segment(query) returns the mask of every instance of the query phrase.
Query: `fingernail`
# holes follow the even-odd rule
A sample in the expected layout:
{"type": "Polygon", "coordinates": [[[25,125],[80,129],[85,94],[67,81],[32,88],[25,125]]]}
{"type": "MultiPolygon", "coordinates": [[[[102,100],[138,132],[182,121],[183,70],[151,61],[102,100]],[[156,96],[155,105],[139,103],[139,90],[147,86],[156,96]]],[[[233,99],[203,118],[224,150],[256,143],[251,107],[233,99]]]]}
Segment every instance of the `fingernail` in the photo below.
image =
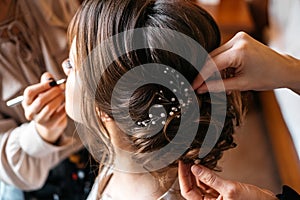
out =
{"type": "Polygon", "coordinates": [[[194,175],[198,175],[202,172],[202,168],[201,167],[197,165],[193,165],[191,169],[194,175]]]}
{"type": "Polygon", "coordinates": [[[54,79],[53,81],[49,82],[50,87],[53,87],[57,85],[57,83],[54,79]]]}
{"type": "Polygon", "coordinates": [[[197,86],[194,84],[192,84],[192,89],[195,90],[197,89],[197,86]]]}
{"type": "Polygon", "coordinates": [[[197,92],[198,94],[202,94],[207,93],[207,91],[198,89],[197,92]]]}

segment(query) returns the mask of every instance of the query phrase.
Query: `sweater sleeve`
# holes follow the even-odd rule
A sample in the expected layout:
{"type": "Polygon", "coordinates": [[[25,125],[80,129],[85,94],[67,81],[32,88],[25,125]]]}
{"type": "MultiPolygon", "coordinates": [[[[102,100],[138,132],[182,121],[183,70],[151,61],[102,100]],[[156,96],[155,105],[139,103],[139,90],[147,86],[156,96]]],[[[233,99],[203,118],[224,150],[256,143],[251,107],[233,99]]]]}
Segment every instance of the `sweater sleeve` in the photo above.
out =
{"type": "Polygon", "coordinates": [[[79,138],[70,136],[63,135],[60,141],[57,145],[53,145],[46,142],[41,138],[35,129],[34,122],[25,123],[20,126],[11,127],[14,123],[11,120],[3,119],[0,122],[3,126],[0,134],[0,179],[9,184],[17,187],[23,190],[34,190],[42,187],[47,178],[50,169],[52,168],[62,160],[72,153],[78,151],[82,146],[79,138]],[[10,125],[10,129],[4,131],[3,128],[10,125]]]}

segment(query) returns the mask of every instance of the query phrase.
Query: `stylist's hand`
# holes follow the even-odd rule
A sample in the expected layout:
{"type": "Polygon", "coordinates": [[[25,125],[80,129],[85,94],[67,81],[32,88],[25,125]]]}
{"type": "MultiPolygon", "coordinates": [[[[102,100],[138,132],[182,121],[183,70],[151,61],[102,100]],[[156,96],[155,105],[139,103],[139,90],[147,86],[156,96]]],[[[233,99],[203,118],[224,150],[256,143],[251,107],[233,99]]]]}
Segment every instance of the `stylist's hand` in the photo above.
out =
{"type": "Polygon", "coordinates": [[[67,125],[67,117],[65,111],[64,102],[65,100],[63,87],[59,86],[50,87],[49,83],[54,80],[51,74],[46,72],[42,75],[40,83],[29,86],[25,89],[24,94],[24,99],[22,103],[25,113],[25,117],[29,120],[35,120],[36,129],[42,138],[46,141],[50,143],[55,143],[59,138],[62,134],[67,125]]]}
{"type": "Polygon", "coordinates": [[[226,91],[235,90],[245,91],[248,90],[268,90],[283,87],[288,87],[292,89],[298,90],[300,86],[299,76],[300,74],[300,65],[299,60],[289,56],[279,54],[268,47],[252,38],[244,32],[240,32],[234,36],[231,40],[222,46],[212,51],[210,55],[212,59],[206,63],[200,73],[194,81],[193,88],[197,90],[198,93],[203,93],[208,91],[208,89],[213,92],[218,92],[222,90],[222,81],[223,81],[226,91]],[[205,79],[206,80],[214,74],[214,72],[223,70],[229,68],[234,71],[233,77],[222,80],[209,80],[204,84],[205,79]],[[212,62],[216,63],[216,68],[215,66],[212,62]]]}
{"type": "Polygon", "coordinates": [[[189,165],[186,165],[181,162],[179,164],[179,181],[180,185],[181,193],[184,198],[188,200],[259,200],[278,200],[275,195],[268,191],[264,190],[252,185],[226,180],[221,178],[214,173],[210,170],[202,166],[197,165],[193,165],[191,169],[189,165]],[[201,182],[202,185],[206,185],[206,191],[197,186],[196,181],[201,182]],[[214,194],[217,192],[217,195],[214,194]]]}

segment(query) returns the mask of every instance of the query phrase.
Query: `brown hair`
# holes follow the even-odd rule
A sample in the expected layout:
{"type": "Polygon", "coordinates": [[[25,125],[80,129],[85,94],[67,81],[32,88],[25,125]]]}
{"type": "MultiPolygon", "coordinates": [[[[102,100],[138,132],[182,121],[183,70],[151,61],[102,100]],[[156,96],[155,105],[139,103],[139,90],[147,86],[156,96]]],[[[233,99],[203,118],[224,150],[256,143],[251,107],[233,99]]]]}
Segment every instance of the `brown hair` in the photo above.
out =
{"type": "MultiPolygon", "coordinates": [[[[117,121],[122,130],[129,130],[130,134],[125,134],[126,140],[130,142],[134,150],[135,157],[146,166],[154,160],[163,159],[177,151],[176,147],[170,151],[152,157],[145,153],[152,152],[161,149],[172,142],[180,126],[184,126],[185,133],[182,137],[182,144],[176,145],[185,147],[180,157],[166,167],[177,166],[178,159],[191,163],[197,159],[210,124],[215,127],[216,133],[221,132],[217,142],[213,148],[205,157],[200,159],[202,165],[216,170],[217,161],[221,158],[223,151],[235,146],[233,139],[234,126],[240,124],[242,113],[241,97],[239,92],[233,92],[227,96],[226,115],[224,125],[219,121],[220,116],[212,116],[212,106],[217,107],[223,103],[222,98],[218,98],[218,94],[205,94],[197,95],[196,103],[200,111],[200,118],[182,122],[180,117],[182,112],[180,99],[174,97],[174,90],[158,84],[146,84],[139,87],[129,97],[127,89],[132,84],[140,81],[141,77],[131,76],[129,81],[117,92],[118,100],[117,108],[112,108],[111,102],[115,86],[120,79],[128,72],[138,66],[149,63],[156,63],[168,66],[184,76],[190,84],[198,74],[198,70],[187,60],[171,52],[159,49],[149,48],[134,50],[129,50],[124,54],[117,56],[122,47],[127,48],[134,41],[126,40],[114,40],[110,48],[102,49],[100,53],[89,56],[99,45],[109,38],[119,33],[129,30],[146,27],[158,27],[177,31],[191,38],[198,43],[209,53],[220,45],[220,35],[218,27],[212,17],[204,10],[189,0],[89,0],[84,2],[74,18],[69,30],[69,37],[72,41],[75,35],[77,51],[76,64],[81,68],[80,72],[85,96],[82,100],[82,104],[85,121],[84,125],[99,124],[101,130],[106,129],[95,113],[95,106],[109,115],[109,117],[117,121]],[[160,105],[166,110],[167,115],[162,128],[158,129],[156,133],[149,136],[146,130],[153,131],[156,126],[149,124],[151,120],[150,111],[154,105],[160,105]],[[184,144],[185,138],[190,136],[189,128],[191,124],[196,124],[198,128],[191,144],[184,144]],[[113,56],[113,62],[107,67],[102,65],[107,56],[113,56]],[[121,111],[124,107],[129,108],[129,115],[124,116],[121,111]],[[212,95],[219,101],[211,102],[212,95]]],[[[96,159],[102,162],[112,163],[114,152],[109,139],[98,130],[90,128],[82,138],[96,159]]],[[[196,51],[190,44],[186,44],[184,49],[190,60],[194,60],[202,66],[207,56],[200,56],[201,52],[196,51]]],[[[163,40],[155,33],[148,31],[141,40],[150,45],[156,42],[163,42],[169,45],[170,40],[163,40]]],[[[176,81],[176,77],[170,77],[170,81],[176,81]]],[[[154,69],[155,74],[159,72],[154,69]]]]}

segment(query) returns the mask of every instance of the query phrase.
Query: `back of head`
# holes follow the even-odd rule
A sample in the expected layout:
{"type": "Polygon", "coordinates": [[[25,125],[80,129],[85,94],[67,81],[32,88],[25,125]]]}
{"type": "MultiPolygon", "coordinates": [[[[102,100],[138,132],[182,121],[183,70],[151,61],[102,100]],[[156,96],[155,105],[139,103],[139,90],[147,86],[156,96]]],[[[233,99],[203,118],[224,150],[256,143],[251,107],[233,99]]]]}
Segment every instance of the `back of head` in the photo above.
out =
{"type": "Polygon", "coordinates": [[[218,47],[220,43],[220,35],[217,25],[209,14],[189,0],[87,0],[74,18],[70,31],[72,40],[76,35],[77,59],[77,64],[80,68],[81,79],[85,96],[82,103],[85,125],[99,124],[98,128],[90,129],[91,135],[86,132],[82,137],[88,147],[97,159],[108,162],[113,160],[114,150],[106,133],[102,133],[105,128],[95,111],[95,107],[115,121],[124,134],[120,136],[132,147],[132,156],[147,169],[153,169],[158,170],[177,165],[179,159],[192,163],[196,159],[200,159],[200,163],[214,170],[224,150],[234,147],[233,137],[235,122],[239,124],[241,113],[241,99],[239,93],[205,94],[197,95],[189,88],[192,82],[199,72],[207,58],[207,53],[218,47]],[[210,131],[213,147],[208,147],[203,143],[211,126],[214,131],[210,131]],[[199,158],[199,152],[209,149],[207,153],[199,158]],[[224,106],[225,113],[221,113],[224,106]],[[153,165],[160,165],[156,169],[153,165]]]}

